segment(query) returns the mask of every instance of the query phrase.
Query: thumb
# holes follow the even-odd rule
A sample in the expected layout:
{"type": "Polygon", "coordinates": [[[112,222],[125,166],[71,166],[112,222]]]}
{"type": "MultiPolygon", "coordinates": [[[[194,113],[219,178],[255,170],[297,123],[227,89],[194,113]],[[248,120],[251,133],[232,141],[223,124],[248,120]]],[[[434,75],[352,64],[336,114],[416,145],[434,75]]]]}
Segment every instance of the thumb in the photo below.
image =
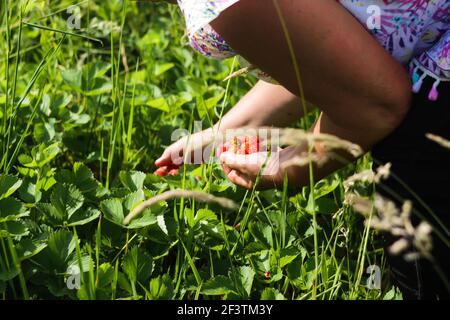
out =
{"type": "Polygon", "coordinates": [[[174,144],[165,149],[162,155],[155,161],[155,165],[159,167],[166,166],[174,164],[177,165],[181,165],[183,161],[182,154],[182,148],[181,150],[177,148],[174,148],[174,144]]]}

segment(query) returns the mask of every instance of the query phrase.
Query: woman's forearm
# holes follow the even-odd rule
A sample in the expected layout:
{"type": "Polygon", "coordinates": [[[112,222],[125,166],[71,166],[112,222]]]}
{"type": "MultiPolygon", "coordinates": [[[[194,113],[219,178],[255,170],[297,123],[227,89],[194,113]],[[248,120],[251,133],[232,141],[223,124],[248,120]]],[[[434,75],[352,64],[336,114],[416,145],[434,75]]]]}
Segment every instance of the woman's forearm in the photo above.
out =
{"type": "MultiPolygon", "coordinates": [[[[275,79],[282,85],[297,96],[304,96],[321,107],[322,114],[313,128],[313,132],[330,134],[357,144],[364,150],[368,150],[392,132],[402,121],[409,108],[411,93],[409,77],[405,69],[386,52],[359,23],[338,2],[323,0],[245,0],[238,3],[222,13],[220,17],[211,23],[213,27],[237,53],[275,79]]],[[[308,166],[288,166],[288,161],[311,151],[307,146],[299,144],[280,151],[280,162],[286,164],[275,175],[267,177],[260,182],[264,187],[282,184],[284,175],[288,174],[290,184],[297,186],[308,184],[312,176],[308,166]]],[[[241,164],[235,165],[235,155],[224,153],[221,160],[224,166],[233,169],[227,176],[235,183],[244,187],[252,188],[261,165],[241,164]]],[[[353,154],[349,154],[345,151],[336,155],[328,152],[324,145],[316,142],[314,151],[327,162],[315,167],[313,178],[317,179],[326,175],[353,159],[353,154]]]]}
{"type": "MultiPolygon", "coordinates": [[[[244,127],[248,127],[255,128],[265,126],[269,126],[284,127],[292,124],[303,116],[304,112],[301,100],[282,86],[273,84],[263,81],[259,81],[213,128],[223,131],[229,129],[244,127]]],[[[311,105],[308,104],[304,107],[311,110],[311,105]]]]}
{"type": "Polygon", "coordinates": [[[385,137],[400,124],[409,107],[411,92],[408,75],[402,66],[389,55],[373,38],[341,5],[334,1],[318,0],[279,0],[275,2],[268,0],[245,0],[223,12],[212,24],[215,29],[239,54],[274,78],[287,89],[299,96],[305,96],[314,103],[319,105],[322,110],[333,122],[333,126],[322,128],[321,132],[333,134],[356,143],[367,149],[385,137]]]}

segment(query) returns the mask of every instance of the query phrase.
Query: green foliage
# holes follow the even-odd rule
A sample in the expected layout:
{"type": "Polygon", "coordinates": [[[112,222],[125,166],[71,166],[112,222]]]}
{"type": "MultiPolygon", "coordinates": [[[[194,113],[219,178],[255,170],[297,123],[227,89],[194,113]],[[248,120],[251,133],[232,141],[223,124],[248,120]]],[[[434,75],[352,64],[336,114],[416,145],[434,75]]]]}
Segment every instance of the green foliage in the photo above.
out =
{"type": "Polygon", "coordinates": [[[22,184],[22,180],[14,176],[8,175],[0,175],[0,199],[6,198],[13,194],[21,185],[22,184]]]}
{"type": "MultiPolygon", "coordinates": [[[[7,76],[0,83],[0,296],[4,299],[28,297],[35,299],[355,299],[395,299],[400,297],[395,289],[371,290],[365,288],[363,269],[369,263],[384,266],[384,257],[372,232],[368,246],[362,247],[364,226],[362,222],[344,202],[343,180],[347,174],[371,167],[370,158],[365,158],[355,166],[315,183],[313,190],[307,187],[297,194],[289,196],[280,191],[246,192],[232,185],[216,163],[182,167],[178,176],[160,177],[153,175],[154,161],[171,142],[171,133],[178,128],[192,128],[195,121],[202,121],[204,128],[215,122],[249,90],[256,80],[248,75],[231,80],[228,93],[223,79],[235,69],[233,59],[221,62],[206,59],[193,52],[185,42],[182,16],[176,7],[144,1],[89,1],[80,3],[82,30],[68,30],[66,10],[74,1],[30,1],[24,9],[23,19],[57,31],[46,30],[20,23],[21,1],[9,1],[0,18],[0,74],[7,76]],[[168,190],[180,188],[207,192],[232,199],[241,205],[241,210],[234,212],[186,199],[161,202],[146,210],[128,225],[123,225],[124,216],[146,199],[168,190]],[[317,228],[313,229],[313,218],[317,219],[317,228]],[[68,286],[79,281],[79,287],[68,286]]],[[[370,196],[371,187],[363,184],[362,189],[370,196]]]]}
{"type": "Polygon", "coordinates": [[[150,279],[153,269],[153,262],[152,258],[146,251],[141,248],[133,247],[125,256],[122,263],[122,268],[124,272],[127,276],[130,282],[134,285],[138,282],[144,285],[150,279]]]}

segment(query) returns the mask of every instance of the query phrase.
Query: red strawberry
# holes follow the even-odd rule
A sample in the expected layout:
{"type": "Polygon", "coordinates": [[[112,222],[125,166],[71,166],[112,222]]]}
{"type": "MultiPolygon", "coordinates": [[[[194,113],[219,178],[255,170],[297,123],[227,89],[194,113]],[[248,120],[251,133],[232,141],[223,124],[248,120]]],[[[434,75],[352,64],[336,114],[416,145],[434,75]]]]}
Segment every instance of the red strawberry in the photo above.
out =
{"type": "Polygon", "coordinates": [[[218,146],[217,150],[216,154],[217,152],[217,156],[219,156],[223,153],[227,151],[227,147],[223,144],[222,144],[218,146]]]}
{"type": "Polygon", "coordinates": [[[159,168],[153,173],[156,175],[162,177],[167,175],[167,166],[163,166],[159,168]]]}
{"type": "Polygon", "coordinates": [[[221,154],[228,151],[230,148],[230,144],[231,143],[227,142],[226,143],[219,145],[216,152],[217,153],[217,157],[220,157],[221,154]]]}
{"type": "Polygon", "coordinates": [[[171,165],[167,166],[163,166],[157,169],[154,173],[154,174],[158,176],[163,177],[167,175],[177,175],[179,172],[179,167],[175,165],[171,165]]]}
{"type": "Polygon", "coordinates": [[[246,155],[254,153],[259,152],[259,141],[258,137],[254,136],[241,136],[239,137],[234,137],[232,143],[232,150],[228,150],[238,154],[242,154],[246,155]]]}
{"type": "Polygon", "coordinates": [[[216,152],[218,157],[224,152],[232,152],[236,154],[246,155],[259,152],[260,151],[259,138],[255,136],[235,136],[232,140],[223,144],[218,147],[216,152]]]}
{"type": "Polygon", "coordinates": [[[175,165],[169,165],[167,168],[169,176],[170,175],[177,175],[179,172],[179,167],[175,165]]]}
{"type": "Polygon", "coordinates": [[[246,142],[245,146],[246,154],[250,154],[259,152],[260,150],[260,143],[258,137],[254,136],[250,136],[252,137],[246,137],[246,142]]]}

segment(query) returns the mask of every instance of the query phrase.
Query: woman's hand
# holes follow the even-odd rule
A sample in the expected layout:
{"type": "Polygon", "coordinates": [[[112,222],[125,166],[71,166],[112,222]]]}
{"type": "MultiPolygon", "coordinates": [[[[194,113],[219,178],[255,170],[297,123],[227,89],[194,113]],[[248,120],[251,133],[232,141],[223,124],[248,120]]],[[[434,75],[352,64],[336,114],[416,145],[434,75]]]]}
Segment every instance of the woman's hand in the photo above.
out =
{"type": "MultiPolygon", "coordinates": [[[[303,116],[304,110],[300,99],[282,86],[268,83],[260,80],[214,127],[191,135],[189,139],[194,145],[197,145],[193,152],[203,151],[202,140],[210,140],[214,133],[219,133],[224,132],[229,129],[245,127],[250,128],[255,128],[267,126],[285,127],[293,123],[303,116]]],[[[155,163],[158,167],[174,165],[179,165],[183,163],[184,153],[187,138],[182,138],[169,146],[155,163]]],[[[307,103],[305,107],[308,111],[313,108],[311,104],[307,103]]],[[[210,154],[204,154],[205,159],[209,159],[210,154]]],[[[193,160],[191,156],[190,160],[193,160]]]]}
{"type": "Polygon", "coordinates": [[[303,182],[310,177],[307,169],[309,166],[309,161],[313,161],[313,166],[317,166],[317,160],[322,159],[320,166],[328,166],[332,163],[325,161],[326,157],[317,153],[308,153],[308,149],[306,143],[305,144],[279,149],[275,152],[259,152],[246,155],[229,152],[222,153],[219,158],[225,173],[230,181],[239,186],[249,189],[253,189],[257,181],[256,189],[260,190],[274,188],[282,188],[285,174],[287,177],[288,184],[292,187],[301,187],[303,182]]]}
{"type": "Polygon", "coordinates": [[[189,163],[195,163],[199,164],[203,162],[204,159],[209,159],[210,154],[206,155],[204,154],[204,150],[205,144],[208,144],[208,142],[213,140],[213,128],[207,129],[182,138],[175,142],[165,149],[162,155],[155,162],[156,167],[173,166],[179,166],[183,164],[186,158],[189,163]],[[201,159],[196,159],[196,155],[200,156],[201,154],[201,159]],[[188,151],[187,149],[188,143],[190,147],[188,151]],[[188,154],[186,155],[186,151],[188,154]]]}
{"type": "Polygon", "coordinates": [[[282,150],[278,152],[270,154],[267,152],[260,152],[249,154],[238,154],[231,152],[225,152],[220,155],[220,160],[223,170],[230,181],[239,186],[249,189],[253,189],[255,185],[258,175],[260,176],[258,182],[257,189],[267,189],[282,186],[283,180],[283,175],[282,170],[280,170],[279,163],[280,153],[284,152],[282,150]]]}

